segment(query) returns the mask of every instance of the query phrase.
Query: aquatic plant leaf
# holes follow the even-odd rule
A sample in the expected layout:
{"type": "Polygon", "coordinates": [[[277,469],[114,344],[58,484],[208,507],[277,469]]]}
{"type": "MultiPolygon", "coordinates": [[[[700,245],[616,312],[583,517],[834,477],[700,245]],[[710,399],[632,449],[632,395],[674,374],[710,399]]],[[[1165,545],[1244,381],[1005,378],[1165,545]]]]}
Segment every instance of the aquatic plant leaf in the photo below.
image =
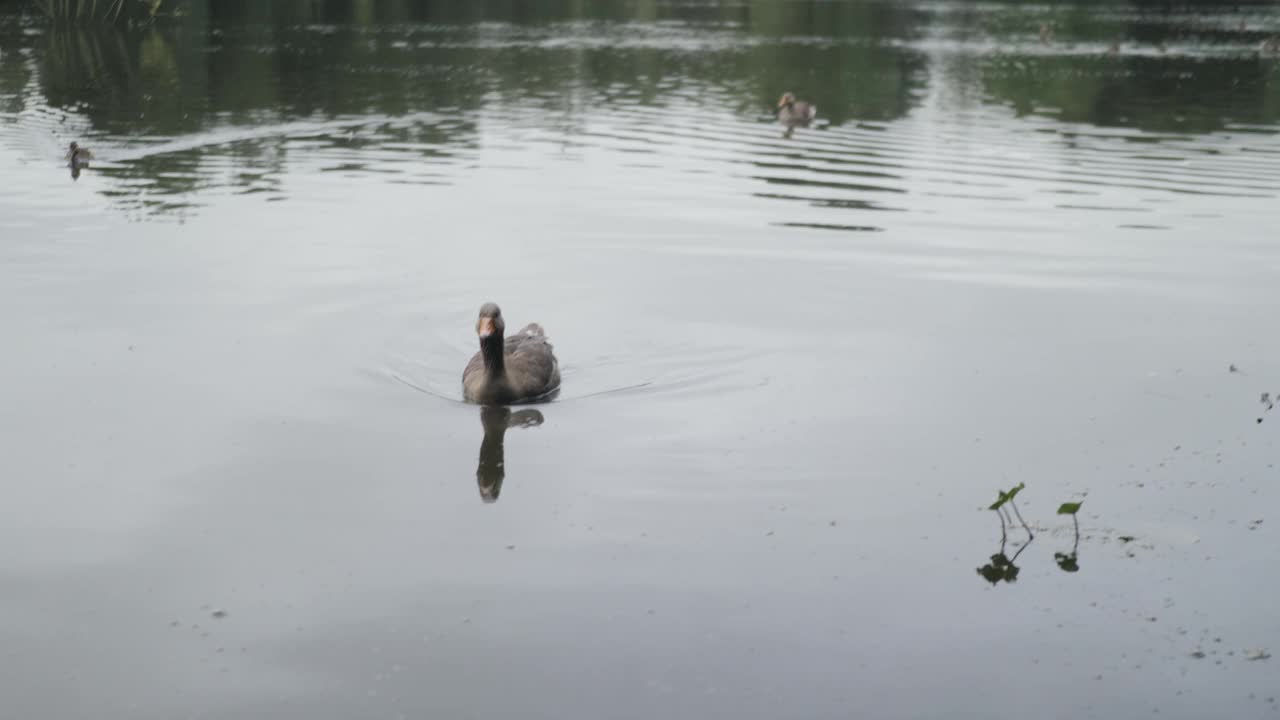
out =
{"type": "Polygon", "coordinates": [[[1021,490],[1025,488],[1025,483],[1020,483],[1007,491],[998,491],[998,495],[997,499],[993,504],[989,506],[988,510],[997,510],[1005,504],[1013,499],[1021,490]]]}
{"type": "Polygon", "coordinates": [[[1075,515],[1082,506],[1082,502],[1071,503],[1070,502],[1061,504],[1057,511],[1057,514],[1062,515],[1075,515]]]}

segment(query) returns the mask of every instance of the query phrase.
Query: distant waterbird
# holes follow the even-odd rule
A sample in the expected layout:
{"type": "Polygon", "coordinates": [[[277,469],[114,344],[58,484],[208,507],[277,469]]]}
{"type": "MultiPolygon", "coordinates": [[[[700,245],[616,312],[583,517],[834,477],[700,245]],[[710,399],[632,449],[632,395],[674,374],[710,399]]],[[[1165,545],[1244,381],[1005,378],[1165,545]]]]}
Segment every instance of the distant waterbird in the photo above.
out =
{"type": "Polygon", "coordinates": [[[70,163],[84,167],[93,159],[93,153],[86,148],[80,147],[77,142],[72,141],[70,144],[66,158],[70,163]]]}
{"type": "Polygon", "coordinates": [[[89,162],[93,159],[93,154],[86,148],[81,148],[78,143],[73,141],[70,144],[66,157],[73,181],[78,180],[82,169],[89,167],[89,162]]]}
{"type": "Polygon", "coordinates": [[[815,105],[804,101],[798,101],[791,92],[785,92],[778,101],[777,108],[778,119],[785,125],[792,126],[805,125],[812,121],[816,116],[817,109],[815,105]]]}

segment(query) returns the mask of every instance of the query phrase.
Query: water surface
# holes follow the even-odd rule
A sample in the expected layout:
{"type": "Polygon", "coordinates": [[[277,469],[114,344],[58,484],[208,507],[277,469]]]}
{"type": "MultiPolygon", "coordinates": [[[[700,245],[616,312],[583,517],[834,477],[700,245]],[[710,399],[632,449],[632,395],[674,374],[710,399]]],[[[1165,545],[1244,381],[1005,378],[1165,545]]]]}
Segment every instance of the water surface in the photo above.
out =
{"type": "Polygon", "coordinates": [[[1280,62],[1258,51],[1280,28],[1273,6],[857,2],[316,2],[185,3],[183,15],[136,28],[55,27],[17,3],[0,5],[0,287],[5,288],[0,527],[0,688],[14,717],[172,718],[617,717],[1276,717],[1280,628],[1275,609],[1277,427],[1260,393],[1280,391],[1276,233],[1280,170],[1280,62]],[[460,403],[459,372],[475,348],[474,314],[484,300],[500,302],[509,325],[544,324],[564,365],[560,400],[509,415],[460,403]],[[783,90],[817,103],[819,121],[786,137],[770,113],[783,90]],[[984,508],[1013,485],[1034,541],[984,508]],[[62,157],[72,139],[97,155],[75,180],[62,157]],[[1058,504],[1082,500],[1079,539],[1058,504]]]}

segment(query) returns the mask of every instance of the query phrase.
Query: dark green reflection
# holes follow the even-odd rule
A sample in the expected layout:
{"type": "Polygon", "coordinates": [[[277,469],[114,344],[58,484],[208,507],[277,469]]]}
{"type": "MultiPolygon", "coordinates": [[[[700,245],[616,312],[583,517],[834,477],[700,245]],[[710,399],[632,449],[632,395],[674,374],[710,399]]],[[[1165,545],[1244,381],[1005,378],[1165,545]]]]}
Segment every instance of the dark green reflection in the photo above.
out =
{"type": "Polygon", "coordinates": [[[335,159],[322,169],[351,173],[399,173],[389,158],[361,156],[368,148],[405,154],[404,162],[433,161],[475,146],[479,112],[518,109],[555,132],[574,133],[593,114],[649,110],[686,123],[706,118],[720,136],[736,132],[722,122],[727,114],[747,123],[767,118],[784,89],[817,105],[822,127],[903,119],[937,97],[944,113],[988,103],[1084,126],[1111,125],[1163,132],[1204,133],[1240,124],[1275,125],[1280,119],[1280,62],[1256,51],[1270,31],[1244,23],[1218,5],[1191,6],[1163,3],[947,4],[883,0],[672,2],[652,0],[444,0],[189,0],[180,13],[149,24],[51,24],[11,0],[0,5],[0,106],[7,114],[45,105],[88,121],[94,133],[130,147],[94,170],[118,178],[116,196],[154,209],[199,204],[199,194],[217,188],[283,198],[289,193],[279,182],[298,151],[293,141],[305,138],[309,154],[335,159]]]}

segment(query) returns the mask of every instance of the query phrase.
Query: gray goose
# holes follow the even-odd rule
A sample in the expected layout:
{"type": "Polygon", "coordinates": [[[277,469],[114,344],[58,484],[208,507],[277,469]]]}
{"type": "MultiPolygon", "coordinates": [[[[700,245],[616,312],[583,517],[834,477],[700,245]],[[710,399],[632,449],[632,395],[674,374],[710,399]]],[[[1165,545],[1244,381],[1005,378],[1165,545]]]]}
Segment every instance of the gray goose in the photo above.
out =
{"type": "Polygon", "coordinates": [[[462,379],[464,400],[483,405],[501,405],[525,403],[550,399],[561,385],[558,363],[552,347],[540,325],[531,322],[510,338],[504,338],[505,325],[499,307],[493,303],[487,303],[481,307],[476,325],[481,349],[470,360],[464,369],[462,379]]]}

